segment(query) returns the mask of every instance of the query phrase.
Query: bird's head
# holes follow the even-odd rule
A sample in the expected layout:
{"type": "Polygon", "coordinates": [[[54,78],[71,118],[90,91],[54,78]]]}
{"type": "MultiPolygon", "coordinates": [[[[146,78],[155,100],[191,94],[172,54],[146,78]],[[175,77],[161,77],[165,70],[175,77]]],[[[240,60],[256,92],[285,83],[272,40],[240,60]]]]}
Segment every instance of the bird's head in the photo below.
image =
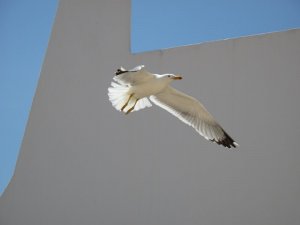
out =
{"type": "Polygon", "coordinates": [[[164,74],[162,75],[163,79],[169,80],[167,81],[171,82],[175,80],[181,80],[182,78],[182,76],[173,74],[164,74]]]}

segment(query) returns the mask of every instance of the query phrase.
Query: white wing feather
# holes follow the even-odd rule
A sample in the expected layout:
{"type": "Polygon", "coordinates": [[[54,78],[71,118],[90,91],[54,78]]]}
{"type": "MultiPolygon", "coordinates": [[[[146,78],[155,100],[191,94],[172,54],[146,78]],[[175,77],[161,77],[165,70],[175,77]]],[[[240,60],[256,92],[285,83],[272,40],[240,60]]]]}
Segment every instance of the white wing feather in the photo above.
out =
{"type": "Polygon", "coordinates": [[[229,148],[239,146],[224,130],[215,120],[212,116],[198,100],[175,89],[171,87],[167,87],[165,91],[158,94],[150,96],[150,100],[157,105],[161,107],[169,112],[178,118],[185,123],[191,126],[201,135],[208,140],[215,142],[229,148]]]}
{"type": "Polygon", "coordinates": [[[143,82],[147,82],[147,80],[152,79],[155,77],[153,74],[144,69],[144,65],[141,65],[127,71],[122,68],[119,70],[122,70],[121,74],[114,76],[113,79],[119,83],[123,85],[126,85],[133,86],[143,82]]]}

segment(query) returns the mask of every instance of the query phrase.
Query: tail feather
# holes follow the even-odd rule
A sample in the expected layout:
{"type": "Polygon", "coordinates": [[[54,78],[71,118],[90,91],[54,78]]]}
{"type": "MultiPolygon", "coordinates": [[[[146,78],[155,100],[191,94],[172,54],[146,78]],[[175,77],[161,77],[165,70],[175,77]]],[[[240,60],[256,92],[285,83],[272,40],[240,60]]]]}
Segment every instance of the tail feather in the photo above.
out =
{"type": "MultiPolygon", "coordinates": [[[[108,88],[108,93],[109,99],[114,107],[119,111],[121,111],[121,108],[125,105],[129,98],[131,93],[130,92],[130,87],[125,86],[112,82],[111,85],[112,86],[108,88]]],[[[144,99],[140,99],[135,106],[134,111],[137,111],[146,107],[150,107],[152,106],[150,102],[147,98],[142,98],[144,99]]],[[[124,110],[125,112],[131,108],[134,104],[136,100],[136,99],[133,95],[124,110]]]]}
{"type": "Polygon", "coordinates": [[[108,88],[108,93],[109,99],[114,107],[115,107],[119,112],[124,104],[125,104],[129,97],[128,92],[129,92],[129,88],[125,86],[120,85],[116,83],[112,82],[111,85],[112,86],[108,88]]]}

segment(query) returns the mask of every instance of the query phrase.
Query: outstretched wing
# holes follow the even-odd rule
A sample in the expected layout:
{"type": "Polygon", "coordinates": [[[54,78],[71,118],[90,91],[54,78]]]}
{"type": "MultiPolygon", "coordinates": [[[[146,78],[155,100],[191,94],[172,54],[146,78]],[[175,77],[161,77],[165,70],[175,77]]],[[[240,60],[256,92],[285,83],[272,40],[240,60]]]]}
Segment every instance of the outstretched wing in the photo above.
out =
{"type": "Polygon", "coordinates": [[[153,79],[155,76],[149,72],[144,69],[144,65],[140,65],[130,70],[125,70],[125,69],[121,67],[121,68],[117,70],[116,74],[113,78],[115,81],[123,85],[126,85],[133,86],[140,83],[146,82],[150,79],[153,79]]]}
{"type": "Polygon", "coordinates": [[[198,100],[175,89],[169,86],[165,91],[156,95],[153,95],[149,98],[152,102],[166,110],[172,114],[177,117],[185,123],[191,126],[201,135],[206,139],[229,148],[233,147],[237,147],[238,145],[224,130],[215,120],[212,116],[198,100]]]}

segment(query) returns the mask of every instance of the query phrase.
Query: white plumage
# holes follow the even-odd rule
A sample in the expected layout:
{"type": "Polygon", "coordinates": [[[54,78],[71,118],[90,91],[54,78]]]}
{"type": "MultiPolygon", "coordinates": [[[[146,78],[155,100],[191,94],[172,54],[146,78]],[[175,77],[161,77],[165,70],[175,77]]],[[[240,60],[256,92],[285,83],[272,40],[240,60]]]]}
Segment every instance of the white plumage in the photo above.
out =
{"type": "Polygon", "coordinates": [[[224,130],[198,100],[175,89],[169,86],[172,81],[182,79],[182,77],[174,74],[153,74],[145,70],[143,65],[140,65],[131,70],[126,70],[123,68],[118,69],[113,79],[118,83],[112,82],[108,90],[109,99],[117,110],[125,112],[127,114],[133,111],[137,111],[144,108],[152,106],[148,98],[155,104],[166,110],[178,118],[185,123],[191,126],[201,135],[206,139],[229,148],[239,146],[224,130]]]}

